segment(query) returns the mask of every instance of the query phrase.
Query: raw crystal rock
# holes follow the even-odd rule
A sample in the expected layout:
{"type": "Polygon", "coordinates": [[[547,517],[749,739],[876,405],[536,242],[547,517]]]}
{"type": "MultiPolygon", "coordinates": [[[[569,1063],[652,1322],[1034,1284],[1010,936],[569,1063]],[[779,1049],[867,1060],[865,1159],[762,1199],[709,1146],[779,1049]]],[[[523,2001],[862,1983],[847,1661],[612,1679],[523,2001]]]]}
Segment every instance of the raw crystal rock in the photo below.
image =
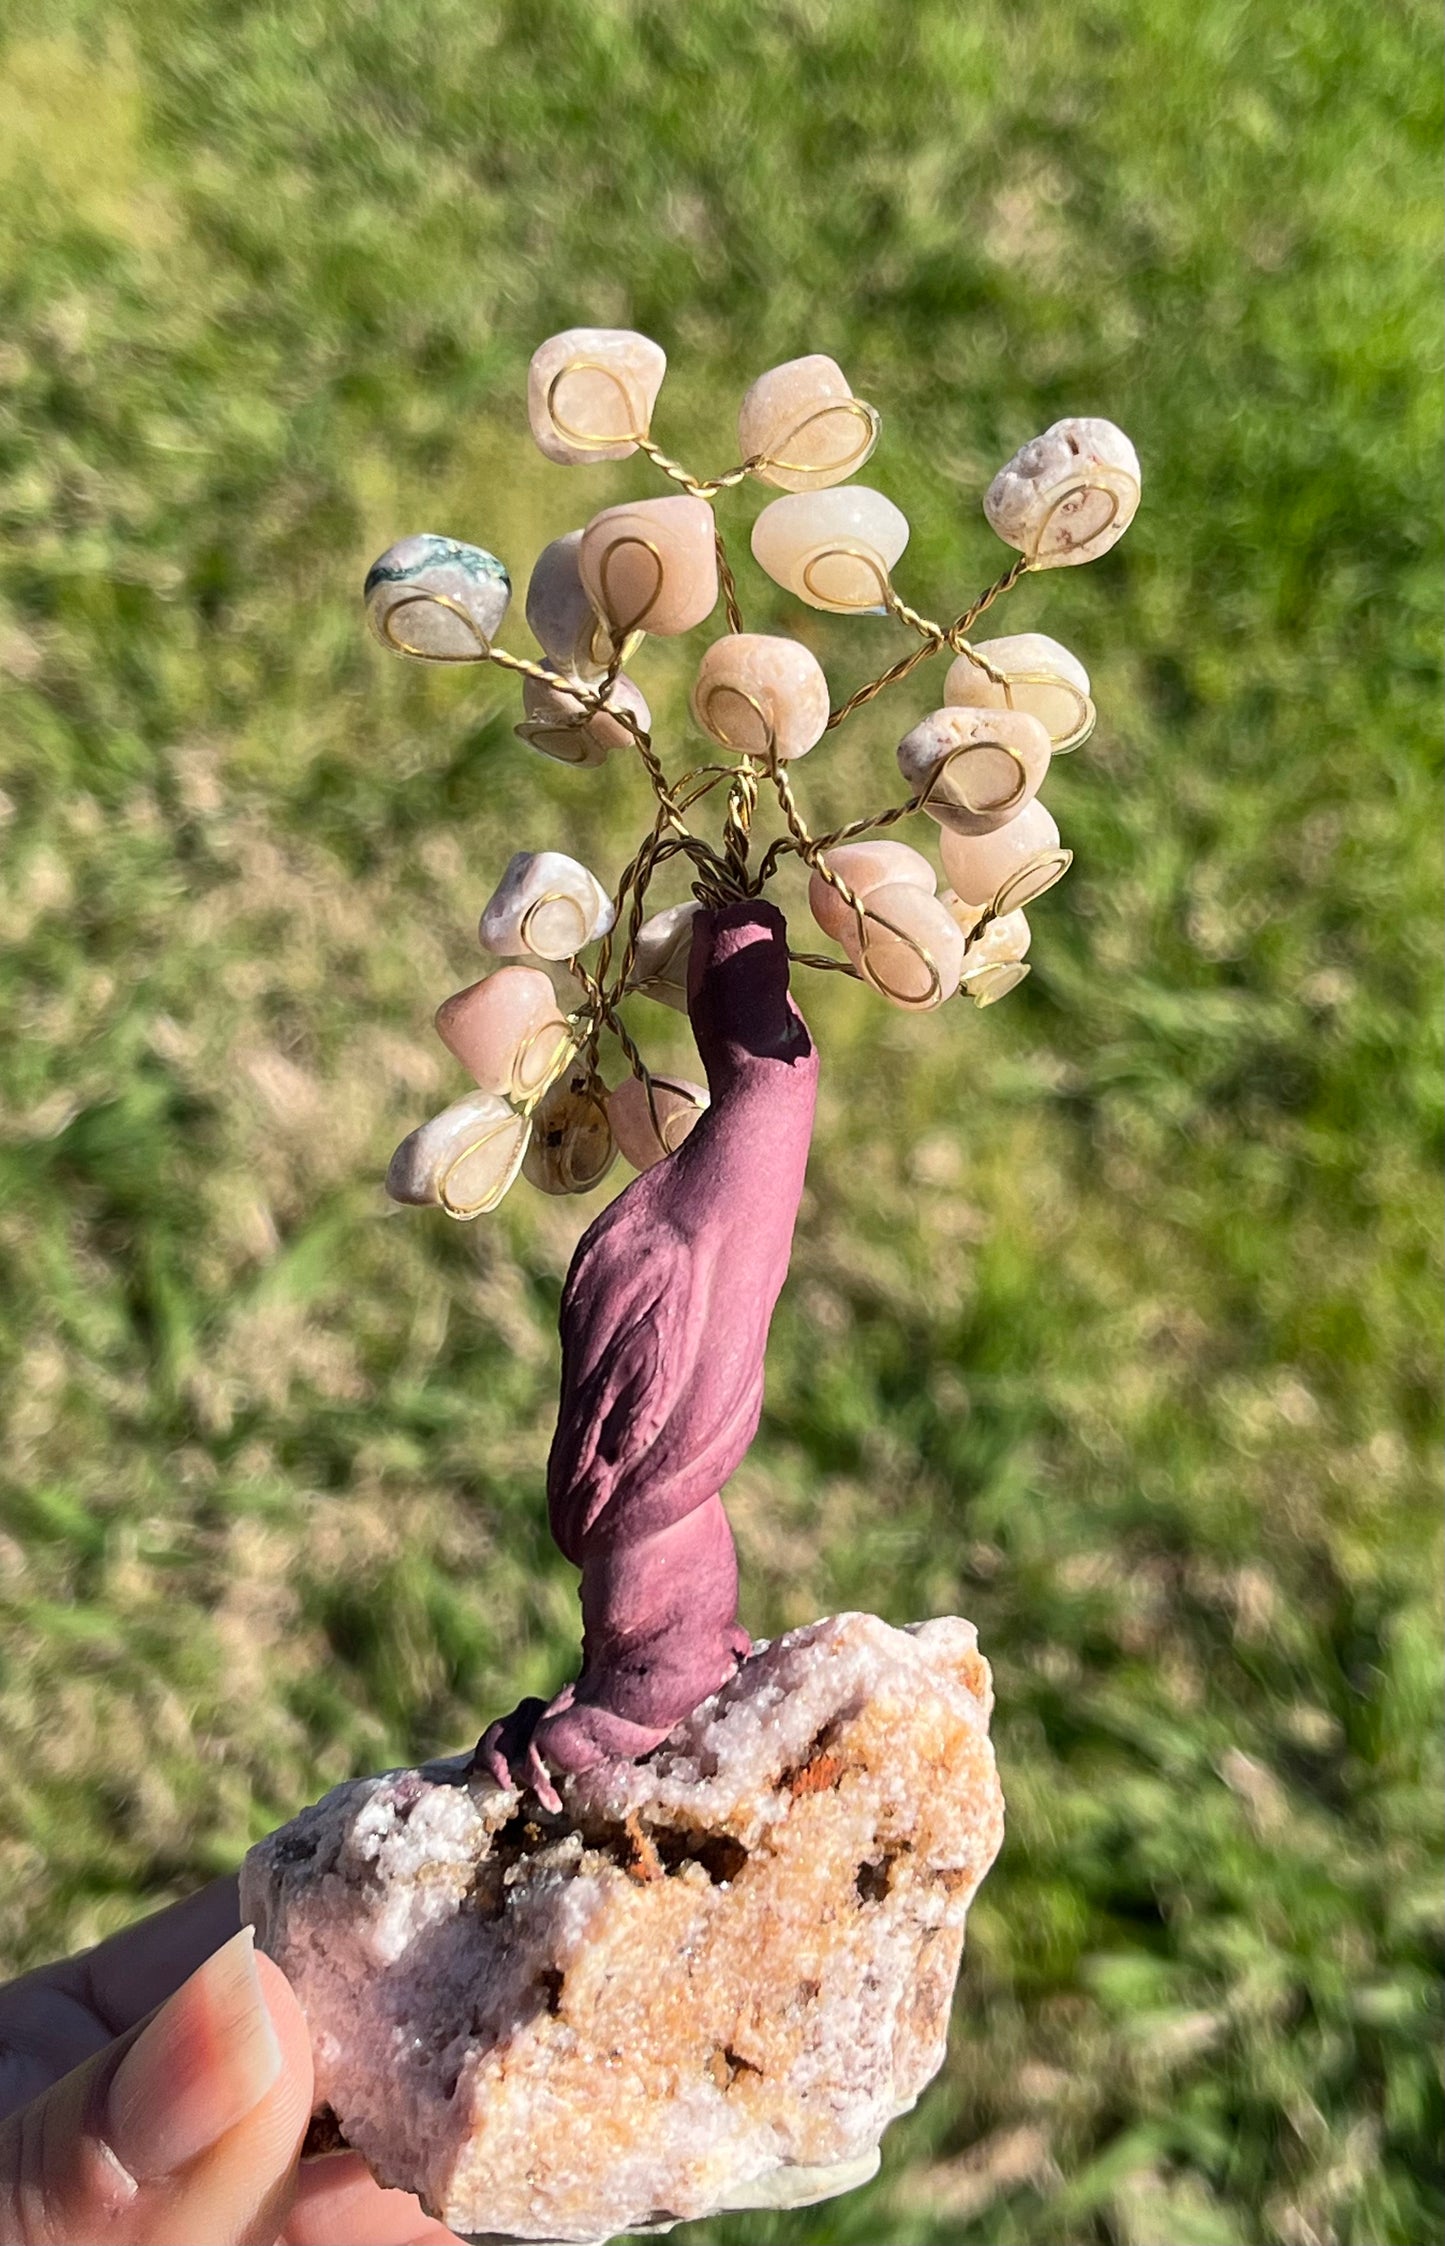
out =
{"type": "Polygon", "coordinates": [[[638,439],[647,436],[667,362],[663,348],[635,331],[580,327],[561,332],[542,343],[531,360],[528,381],[528,412],[533,436],[547,458],[561,465],[625,459],[636,449],[638,439]]]}
{"type": "Polygon", "coordinates": [[[433,1018],[439,1036],[485,1092],[519,1100],[539,1089],[570,1036],[549,978],[538,969],[508,965],[448,998],[433,1018]]]}
{"type": "Polygon", "coordinates": [[[1025,906],[1061,878],[1071,862],[1071,853],[1061,849],[1057,825],[1037,798],[1014,819],[994,833],[980,836],[960,835],[944,827],[939,840],[945,874],[963,900],[980,908],[992,904],[1000,914],[1025,906]]]}
{"type": "Polygon", "coordinates": [[[910,731],[899,744],[896,757],[903,775],[938,824],[964,834],[986,834],[1013,820],[1037,792],[1047,772],[1051,754],[1048,733],[1038,719],[1023,710],[948,708],[933,713],[910,731]]]}
{"type": "Polygon", "coordinates": [[[715,521],[708,503],[689,494],[623,504],[602,511],[586,526],[579,551],[579,569],[587,595],[619,641],[636,630],[671,637],[701,624],[717,604],[718,584],[715,521]]]}
{"type": "Polygon", "coordinates": [[[691,709],[699,725],[725,748],[768,761],[788,761],[802,756],[824,735],[830,710],[828,681],[814,655],[799,642],[780,636],[732,632],[705,651],[692,693],[691,709]]]}
{"type": "MultiPolygon", "coordinates": [[[[824,853],[824,862],[861,899],[884,884],[905,883],[932,895],[937,881],[933,867],[922,854],[906,845],[885,839],[840,845],[824,853]]],[[[809,909],[820,928],[832,939],[841,940],[845,925],[856,926],[856,914],[838,890],[815,870],[811,877],[808,895],[809,909]]]]}
{"type": "Polygon", "coordinates": [[[875,611],[885,607],[890,573],[908,543],[909,527],[905,515],[882,494],[864,486],[790,495],[770,503],[755,520],[751,541],[754,558],[773,580],[815,608],[844,613],[875,611]]]}
{"type": "MultiPolygon", "coordinates": [[[[513,729],[519,738],[546,754],[564,763],[597,767],[613,749],[631,746],[636,736],[628,725],[604,711],[590,712],[578,696],[529,675],[523,681],[524,720],[513,729]]],[[[625,710],[642,732],[650,731],[651,716],[647,703],[635,683],[623,673],[614,678],[606,698],[609,708],[625,710]]]]}
{"type": "Polygon", "coordinates": [[[525,607],[526,621],[546,656],[560,669],[583,679],[600,676],[612,652],[608,635],[582,584],[578,560],[583,532],[578,528],[552,541],[539,555],[530,576],[525,607]]]}
{"type": "Polygon", "coordinates": [[[652,1079],[652,1103],[640,1078],[628,1075],[609,1096],[608,1112],[617,1143],[626,1160],[638,1171],[647,1170],[677,1150],[690,1133],[709,1104],[707,1090],[685,1080],[654,1075],[652,1079]]]}
{"type": "Polygon", "coordinates": [[[992,1688],[971,1624],[946,1618],[899,1631],[864,1613],[819,1622],[762,1646],[643,1763],[610,1762],[559,1781],[560,1815],[451,1761],[346,1784],[251,1851],[242,1872],[242,1910],[294,1988],[311,2026],[318,2102],[386,2185],[417,2191],[429,2211],[460,2234],[502,2240],[593,2242],[734,2207],[785,2206],[828,2196],[868,2179],[887,2123],[913,2105],[942,2062],[968,1907],[1002,1840],[1002,1802],[987,1730],[992,1688]]]}
{"type": "Polygon", "coordinates": [[[854,915],[848,915],[839,939],[865,980],[895,1003],[912,1010],[927,1010],[945,1002],[957,990],[964,957],[964,938],[955,921],[935,896],[912,884],[898,883],[874,888],[865,899],[865,929],[861,938],[854,915]]]}
{"type": "Polygon", "coordinates": [[[592,1190],[609,1171],[618,1152],[607,1109],[605,1088],[596,1079],[592,1063],[578,1059],[546,1091],[533,1113],[530,1143],[523,1164],[523,1174],[536,1188],[553,1195],[572,1195],[592,1190]]]}
{"type": "Polygon", "coordinates": [[[510,580],[504,565],[486,550],[434,534],[415,534],[395,543],[371,565],[362,590],[367,617],[375,636],[392,651],[432,662],[473,662],[484,659],[505,614],[510,598],[510,580]]]}
{"type": "Polygon", "coordinates": [[[650,916],[639,929],[634,965],[627,987],[681,1012],[686,1012],[689,963],[695,916],[700,908],[696,900],[686,900],[650,916]]]}
{"type": "Polygon", "coordinates": [[[614,910],[600,883],[583,865],[561,852],[515,853],[481,917],[478,936],[483,948],[506,957],[530,953],[550,961],[570,958],[613,926],[614,910]]]}
{"type": "Polygon", "coordinates": [[[835,485],[860,468],[871,455],[877,440],[880,418],[873,407],[854,397],[843,371],[827,355],[813,354],[777,366],[755,380],[742,400],[738,428],[740,453],[763,482],[793,492],[835,485]]]}
{"type": "Polygon", "coordinates": [[[530,1125],[500,1097],[479,1091],[469,1095],[409,1135],[394,1152],[386,1176],[386,1191],[396,1201],[420,1205],[440,1205],[455,1217],[475,1217],[495,1209],[516,1178],[527,1149],[530,1125]]]}
{"type": "Polygon", "coordinates": [[[1095,718],[1088,672],[1072,653],[1046,634],[1030,632],[979,642],[958,656],[946,675],[944,697],[946,705],[1025,710],[1040,720],[1048,731],[1054,755],[1079,747],[1093,729],[1095,718]]]}
{"type": "Polygon", "coordinates": [[[992,480],[983,500],[986,517],[998,535],[1040,568],[1080,564],[1105,554],[1122,536],[1138,510],[1141,469],[1133,443],[1116,425],[1100,418],[1066,417],[1023,446],[992,480]]]}

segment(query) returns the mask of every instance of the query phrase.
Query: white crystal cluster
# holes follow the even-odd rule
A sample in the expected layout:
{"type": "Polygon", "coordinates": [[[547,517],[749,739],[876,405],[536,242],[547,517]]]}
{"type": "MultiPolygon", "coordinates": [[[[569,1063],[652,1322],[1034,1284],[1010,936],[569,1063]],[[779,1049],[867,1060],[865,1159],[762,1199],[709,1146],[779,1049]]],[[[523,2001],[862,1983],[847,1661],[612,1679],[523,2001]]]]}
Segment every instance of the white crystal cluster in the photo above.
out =
{"type": "MultiPolygon", "coordinates": [[[[493,661],[523,672],[521,740],[556,761],[589,769],[639,754],[664,811],[659,833],[683,834],[699,774],[737,773],[728,814],[745,835],[760,781],[777,789],[793,847],[809,866],[812,915],[862,982],[905,1010],[932,1010],[961,993],[982,1007],[1003,996],[1029,973],[1026,910],[1072,862],[1041,796],[1053,759],[1086,741],[1095,720],[1087,670],[1070,650],[1036,630],[973,642],[962,627],[1021,574],[1090,561],[1115,545],[1138,509],[1141,468],[1129,438],[1102,418],[1067,417],[1021,447],[987,487],[986,519],[1021,558],[956,627],[932,626],[901,602],[892,578],[910,537],[906,516],[883,492],[849,481],[874,453],[880,420],[833,359],[817,352],[770,368],[748,388],[737,419],[738,467],[706,482],[667,458],[651,433],[668,361],[658,344],[632,330],[576,327],[549,338],[532,357],[526,401],[533,437],[548,460],[573,468],[645,454],[680,490],[608,506],[543,549],[532,571],[524,609],[542,659],[512,658],[495,644],[511,593],[506,567],[485,550],[430,533],[400,540],[368,572],[364,597],[374,632],[393,651],[433,664],[493,661]],[[951,655],[941,706],[910,724],[896,750],[912,808],[935,822],[943,883],[927,858],[892,841],[809,837],[787,773],[840,722],[820,660],[799,638],[744,630],[713,503],[747,477],[778,491],[752,525],[752,556],[775,583],[813,609],[851,616],[891,612],[951,655]],[[711,639],[693,673],[691,717],[729,764],[686,771],[673,789],[655,752],[648,701],[624,668],[646,636],[677,637],[709,622],[723,599],[729,628],[711,639]]],[[[650,1075],[615,1009],[634,993],[685,1011],[692,918],[700,899],[752,892],[733,859],[691,857],[694,898],[643,914],[652,861],[610,893],[590,870],[558,851],[516,852],[480,918],[482,948],[507,964],[444,1003],[436,1027],[477,1086],[398,1148],[386,1180],[393,1196],[470,1217],[495,1207],[519,1173],[550,1193],[584,1192],[603,1180],[618,1150],[639,1168],[667,1158],[707,1105],[698,1084],[650,1075]],[[618,1036],[629,1072],[609,1088],[598,1058],[601,1031],[618,1036]]]]}
{"type": "Polygon", "coordinates": [[[727,2209],[786,2207],[847,2191],[877,2170],[879,2139],[941,2065],[968,1907],[1002,1840],[1002,1801],[988,1737],[991,1685],[970,1624],[947,1618],[900,1631],[865,1613],[826,1619],[763,1646],[649,1758],[559,1780],[562,1813],[551,1817],[454,1761],[344,1785],[252,1851],[242,1871],[242,1908],[297,1993],[312,2031],[318,2103],[385,2184],[412,2190],[455,2232],[498,2240],[594,2242],[727,2209]]]}

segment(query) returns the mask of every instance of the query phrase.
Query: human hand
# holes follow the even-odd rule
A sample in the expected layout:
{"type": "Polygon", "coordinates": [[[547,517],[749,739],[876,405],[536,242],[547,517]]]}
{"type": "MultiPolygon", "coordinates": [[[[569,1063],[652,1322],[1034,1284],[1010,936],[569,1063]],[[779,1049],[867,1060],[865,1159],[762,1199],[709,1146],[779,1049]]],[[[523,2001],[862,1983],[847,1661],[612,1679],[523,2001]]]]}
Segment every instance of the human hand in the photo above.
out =
{"type": "Polygon", "coordinates": [[[355,2154],[298,2162],[314,2095],[309,2036],[300,2008],[278,1968],[253,1950],[250,1931],[240,1929],[235,1881],[226,1879],[75,1958],[38,1970],[0,1990],[0,2246],[276,2246],[458,2246],[453,2234],[424,2215],[413,2196],[380,2188],[355,2154]]]}

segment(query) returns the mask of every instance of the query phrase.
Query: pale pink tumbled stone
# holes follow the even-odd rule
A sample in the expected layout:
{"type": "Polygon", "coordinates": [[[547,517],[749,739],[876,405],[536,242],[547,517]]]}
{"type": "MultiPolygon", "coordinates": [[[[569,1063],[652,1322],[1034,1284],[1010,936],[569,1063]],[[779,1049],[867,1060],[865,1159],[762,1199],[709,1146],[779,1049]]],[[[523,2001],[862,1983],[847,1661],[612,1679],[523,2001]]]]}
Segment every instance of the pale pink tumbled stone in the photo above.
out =
{"type": "Polygon", "coordinates": [[[395,1151],[387,1172],[386,1190],[394,1200],[419,1205],[439,1205],[458,1218],[485,1214],[498,1205],[520,1170],[529,1140],[529,1123],[498,1096],[480,1091],[470,1094],[410,1134],[395,1151]]]}
{"type": "Polygon", "coordinates": [[[663,909],[644,921],[639,931],[634,965],[627,988],[681,1012],[687,1012],[687,981],[695,917],[700,907],[693,899],[663,909]]]}
{"type": "Polygon", "coordinates": [[[764,483],[792,492],[834,486],[863,466],[876,445],[880,420],[874,408],[855,397],[841,369],[829,356],[813,354],[781,364],[755,379],[742,401],[738,427],[740,454],[764,483]]]}
{"type": "Polygon", "coordinates": [[[580,1057],[547,1089],[532,1114],[530,1141],[523,1164],[523,1176],[536,1188],[553,1196],[574,1195],[594,1189],[613,1164],[617,1149],[607,1109],[606,1089],[595,1079],[591,1065],[580,1057]]]}
{"type": "Polygon", "coordinates": [[[1140,461],[1131,440],[1110,421],[1092,417],[1067,417],[1024,445],[994,478],[984,498],[984,511],[994,531],[1038,568],[1074,565],[1102,556],[1123,536],[1138,508],[1141,483],[1140,461]]]}
{"type": "Polygon", "coordinates": [[[1046,634],[1030,632],[979,642],[961,652],[946,674],[944,697],[946,705],[1024,710],[1039,719],[1049,734],[1053,753],[1062,754],[1079,746],[1092,731],[1096,717],[1087,670],[1072,653],[1046,634]]]}
{"type": "Polygon", "coordinates": [[[799,642],[783,636],[731,632],[711,646],[703,656],[692,693],[691,709],[699,725],[725,748],[760,759],[786,761],[801,757],[824,735],[830,710],[829,684],[815,656],[799,642]]]}
{"type": "Polygon", "coordinates": [[[618,640],[636,629],[663,636],[679,635],[705,620],[717,603],[718,583],[714,517],[706,501],[681,494],[611,507],[597,515],[584,531],[579,552],[579,571],[587,594],[618,640]]]}
{"type": "Polygon", "coordinates": [[[434,1016],[434,1025],[443,1042],[484,1091],[517,1100],[538,1089],[570,1036],[550,980],[540,969],[508,965],[448,998],[434,1016]]]}
{"type": "Polygon", "coordinates": [[[936,896],[908,883],[896,883],[871,890],[865,902],[865,926],[862,940],[851,914],[839,938],[864,979],[893,1002],[911,1010],[926,1010],[945,1002],[958,988],[966,941],[957,924],[936,896]]]}
{"type": "Polygon", "coordinates": [[[1012,822],[990,834],[979,836],[960,835],[946,828],[941,831],[940,846],[945,873],[960,896],[969,903],[984,906],[996,901],[1001,912],[1021,908],[1040,895],[1066,872],[1073,854],[1060,848],[1058,827],[1044,806],[1036,798],[1012,822]]]}
{"type": "Polygon", "coordinates": [[[840,613],[863,612],[885,608],[890,574],[909,538],[908,520],[886,496],[865,486],[793,494],[770,503],[755,520],[751,539],[754,558],[773,580],[813,607],[840,613]]]}
{"type": "Polygon", "coordinates": [[[480,918],[479,939],[484,949],[503,956],[533,955],[548,960],[568,959],[609,930],[615,917],[611,901],[595,877],[577,861],[557,851],[519,852],[511,859],[498,886],[480,918]]]}
{"type": "Polygon", "coordinates": [[[526,621],[550,663],[583,679],[600,676],[612,654],[611,640],[581,581],[578,556],[584,531],[575,529],[552,541],[539,555],[530,575],[525,606],[526,621]]]}
{"type": "MultiPolygon", "coordinates": [[[[632,746],[636,736],[619,718],[598,710],[590,715],[586,703],[577,696],[529,675],[523,679],[524,720],[513,729],[517,736],[543,753],[563,763],[594,767],[602,764],[613,749],[632,746]]],[[[647,703],[634,682],[621,673],[613,681],[606,698],[610,708],[625,710],[643,732],[650,730],[651,717],[647,703]]]]}
{"type": "MultiPolygon", "coordinates": [[[[860,899],[884,884],[907,884],[932,895],[936,885],[935,871],[924,855],[904,844],[882,839],[840,845],[824,853],[824,861],[860,899]]],[[[856,928],[856,914],[838,890],[815,871],[811,876],[808,895],[809,909],[821,930],[835,940],[841,940],[845,924],[856,928]]]]}
{"type": "Polygon", "coordinates": [[[1051,754],[1048,734],[1040,721],[1026,712],[1003,709],[947,708],[934,713],[912,729],[898,745],[897,760],[905,779],[939,825],[964,834],[986,834],[1012,821],[1036,794],[1047,772],[1051,754]]]}
{"type": "Polygon", "coordinates": [[[625,459],[636,449],[638,439],[647,436],[667,362],[663,348],[635,331],[580,327],[552,336],[539,347],[529,364],[528,411],[533,436],[546,457],[561,465],[625,459]]]}
{"type": "Polygon", "coordinates": [[[1014,909],[993,919],[969,945],[966,960],[968,969],[984,963],[1013,963],[1023,959],[1031,945],[1031,928],[1022,909],[1014,909]]]}
{"type": "Polygon", "coordinates": [[[639,1077],[630,1075],[609,1094],[608,1113],[616,1143],[626,1160],[639,1171],[648,1169],[678,1149],[709,1105],[707,1090],[685,1080],[654,1075],[652,1079],[652,1104],[658,1118],[655,1128],[645,1086],[639,1077]]]}

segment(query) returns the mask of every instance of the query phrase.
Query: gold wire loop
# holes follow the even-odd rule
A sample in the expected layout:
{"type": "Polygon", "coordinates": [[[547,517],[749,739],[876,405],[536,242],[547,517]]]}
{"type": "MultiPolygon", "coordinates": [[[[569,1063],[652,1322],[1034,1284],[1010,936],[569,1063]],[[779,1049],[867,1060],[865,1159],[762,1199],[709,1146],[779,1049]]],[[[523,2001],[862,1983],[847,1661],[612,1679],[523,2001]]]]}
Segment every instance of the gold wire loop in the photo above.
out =
{"type": "Polygon", "coordinates": [[[438,1197],[440,1205],[449,1216],[460,1221],[466,1221],[491,1212],[500,1202],[514,1181],[525,1155],[530,1133],[525,1129],[519,1131],[516,1157],[504,1169],[490,1190],[476,1202],[468,1204],[453,1200],[450,1190],[451,1181],[465,1162],[488,1147],[500,1136],[524,1119],[514,1113],[510,1113],[461,1150],[448,1165],[438,1182],[438,1197]]]}
{"type": "Polygon", "coordinates": [[[546,394],[546,411],[558,433],[568,442],[590,450],[604,450],[620,444],[643,445],[649,432],[631,427],[611,435],[584,431],[569,425],[558,410],[558,395],[562,384],[571,376],[586,373],[599,374],[612,385],[621,398],[629,420],[636,414],[636,402],[616,369],[598,360],[576,359],[566,363],[552,378],[546,394]]]}
{"type": "MultiPolygon", "coordinates": [[[[644,628],[646,619],[655,607],[665,581],[665,569],[660,552],[654,542],[635,532],[625,532],[609,545],[603,554],[600,571],[602,595],[608,618],[623,641],[632,633],[644,628]],[[618,555],[627,547],[635,547],[651,555],[656,574],[652,589],[636,614],[626,620],[612,616],[611,575],[618,555]]],[[[620,654],[615,654],[608,671],[615,676],[621,662],[620,654]]]]}
{"type": "Polygon", "coordinates": [[[966,966],[960,980],[960,990],[978,1006],[983,1007],[993,1004],[1017,987],[1031,972],[1030,964],[1023,961],[986,961],[969,970],[966,966]]]}
{"type": "Polygon", "coordinates": [[[788,433],[783,443],[794,444],[812,427],[835,416],[847,417],[861,422],[863,427],[851,453],[835,462],[813,463],[789,459],[783,453],[764,454],[751,464],[756,473],[771,467],[788,474],[815,477],[823,474],[838,482],[853,473],[868,460],[876,444],[882,420],[876,408],[861,399],[851,397],[844,400],[831,400],[810,410],[788,433]]]}
{"type": "MultiPolygon", "coordinates": [[[[550,906],[561,904],[570,908],[576,916],[578,927],[577,943],[572,947],[574,953],[590,939],[587,915],[576,898],[562,890],[549,890],[529,902],[524,910],[518,925],[518,941],[525,951],[534,951],[532,933],[540,913],[550,906]]],[[[550,957],[548,953],[536,951],[535,956],[550,957]]]]}
{"type": "Polygon", "coordinates": [[[473,618],[455,598],[440,591],[417,590],[401,595],[391,602],[381,617],[381,635],[390,650],[416,660],[437,663],[467,664],[487,660],[490,654],[490,645],[473,618]],[[418,646],[397,635],[392,621],[399,611],[425,606],[439,607],[456,617],[472,635],[478,645],[475,653],[438,653],[418,646]]]}
{"type": "Polygon", "coordinates": [[[937,1006],[943,998],[942,977],[934,957],[927,946],[871,907],[864,900],[861,909],[863,920],[886,930],[901,941],[926,968],[929,978],[929,990],[922,997],[890,986],[870,959],[870,951],[876,939],[864,939],[860,947],[860,968],[864,979],[889,1000],[909,1010],[927,1011],[937,1006]]]}
{"type": "Polygon", "coordinates": [[[892,590],[887,573],[882,567],[875,552],[860,542],[843,540],[816,551],[808,557],[801,572],[801,579],[808,592],[829,607],[834,607],[836,596],[827,593],[816,581],[816,572],[830,561],[857,560],[871,572],[878,587],[879,599],[878,603],[850,603],[844,613],[867,613],[870,607],[889,608],[892,590]]]}
{"type": "Polygon", "coordinates": [[[1099,475],[1071,477],[1063,484],[1051,488],[1045,495],[1047,505],[1026,555],[1031,565],[1038,565],[1046,552],[1045,541],[1049,528],[1057,514],[1070,500],[1092,492],[1102,494],[1109,501],[1109,511],[1102,522],[1090,529],[1088,538],[1079,543],[1089,546],[1106,533],[1118,518],[1124,497],[1132,496],[1137,507],[1140,486],[1127,470],[1110,468],[1109,473],[1116,481],[1104,481],[1099,475]]]}
{"type": "Polygon", "coordinates": [[[1034,901],[1064,877],[1073,861],[1073,852],[1065,847],[1040,852],[1031,857],[1006,878],[991,902],[988,918],[999,918],[1034,901]]]}
{"type": "Polygon", "coordinates": [[[946,807],[951,805],[973,816],[982,816],[1009,811],[1023,802],[1028,792],[1028,773],[1022,757],[1010,746],[996,739],[960,743],[945,754],[930,771],[926,785],[917,799],[917,809],[927,809],[936,799],[946,807]],[[994,749],[1010,760],[1017,772],[1017,781],[1011,794],[1005,798],[986,803],[977,803],[968,796],[962,782],[958,783],[959,795],[952,797],[940,793],[940,785],[944,776],[956,762],[994,749]]]}
{"type": "Polygon", "coordinates": [[[770,769],[776,760],[776,733],[769,713],[752,693],[746,689],[723,680],[710,681],[703,699],[701,714],[706,730],[720,745],[738,754],[754,758],[770,769]],[[716,703],[724,694],[744,703],[757,716],[762,728],[763,740],[760,746],[733,739],[713,714],[716,703]]]}

